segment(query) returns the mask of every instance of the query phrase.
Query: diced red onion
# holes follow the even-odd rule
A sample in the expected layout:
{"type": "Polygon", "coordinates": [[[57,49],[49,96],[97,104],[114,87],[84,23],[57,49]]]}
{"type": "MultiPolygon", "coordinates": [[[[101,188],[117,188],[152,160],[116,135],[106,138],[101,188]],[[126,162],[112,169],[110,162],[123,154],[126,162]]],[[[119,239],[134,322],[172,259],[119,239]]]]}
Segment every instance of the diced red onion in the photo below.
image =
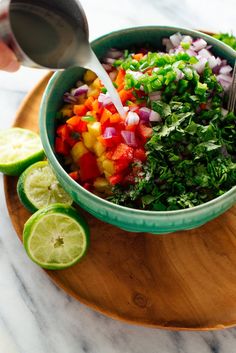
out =
{"type": "Polygon", "coordinates": [[[103,59],[103,62],[106,64],[111,64],[112,65],[115,61],[115,59],[108,57],[107,57],[103,59]]]}
{"type": "Polygon", "coordinates": [[[114,48],[110,48],[112,49],[108,50],[107,55],[107,57],[114,59],[118,59],[122,57],[123,56],[123,52],[118,50],[114,48]]]}
{"type": "Polygon", "coordinates": [[[122,139],[123,138],[125,143],[129,146],[136,147],[137,145],[136,136],[135,138],[135,133],[133,131],[129,131],[123,130],[121,132],[122,139]]]}
{"type": "Polygon", "coordinates": [[[182,46],[180,44],[174,51],[175,55],[176,54],[183,52],[184,52],[184,50],[182,46]]]}
{"type": "Polygon", "coordinates": [[[174,70],[177,76],[176,77],[177,82],[178,81],[184,77],[184,73],[179,69],[178,68],[174,68],[174,70]]]}
{"type": "Polygon", "coordinates": [[[116,79],[117,73],[116,71],[111,71],[109,74],[110,79],[113,81],[116,79]]]}
{"type": "Polygon", "coordinates": [[[206,48],[207,44],[207,43],[204,39],[200,38],[196,40],[192,43],[192,45],[194,50],[198,52],[199,51],[205,48],[206,48]]]}
{"type": "Polygon", "coordinates": [[[207,62],[207,59],[205,58],[200,57],[198,62],[197,63],[193,65],[193,69],[194,67],[196,71],[200,74],[204,71],[205,66],[207,62]]]}
{"type": "Polygon", "coordinates": [[[64,102],[68,103],[72,103],[73,104],[77,103],[77,98],[73,95],[68,92],[66,92],[63,96],[63,98],[64,102]]]}
{"type": "Polygon", "coordinates": [[[88,89],[88,85],[86,84],[83,85],[77,88],[73,91],[73,95],[75,96],[79,96],[83,94],[87,93],[88,89]]]}
{"type": "Polygon", "coordinates": [[[187,35],[183,37],[181,41],[181,42],[186,43],[190,43],[190,45],[193,41],[193,38],[190,36],[187,35]]]}
{"type": "Polygon", "coordinates": [[[134,125],[138,125],[140,120],[140,119],[137,113],[129,111],[126,118],[126,124],[129,126],[134,125]]]}
{"type": "Polygon", "coordinates": [[[167,38],[163,38],[162,43],[166,48],[166,51],[169,52],[170,50],[174,48],[174,47],[171,41],[169,41],[171,40],[167,38]]]}
{"type": "Polygon", "coordinates": [[[213,55],[206,49],[201,49],[198,53],[200,57],[208,59],[213,55]]]}
{"type": "Polygon", "coordinates": [[[151,101],[154,101],[161,100],[161,91],[155,91],[150,93],[149,92],[149,97],[151,101]]]}
{"type": "Polygon", "coordinates": [[[174,47],[178,47],[180,44],[182,40],[182,35],[180,33],[176,33],[172,35],[171,34],[170,38],[169,38],[174,47]]]}
{"type": "Polygon", "coordinates": [[[133,71],[129,69],[125,72],[129,74],[131,74],[135,79],[139,79],[142,75],[143,77],[143,73],[139,71],[133,71]]]}
{"type": "Polygon", "coordinates": [[[174,54],[175,53],[175,49],[171,49],[167,51],[169,54],[174,54]]]}
{"type": "Polygon", "coordinates": [[[227,64],[227,60],[223,59],[222,61],[221,59],[221,66],[226,66],[227,64]]]}
{"type": "Polygon", "coordinates": [[[216,57],[212,55],[208,60],[209,67],[212,69],[221,64],[221,62],[220,58],[216,58],[216,57]]]}
{"type": "Polygon", "coordinates": [[[229,65],[225,65],[227,66],[223,66],[219,69],[219,73],[222,74],[228,74],[232,71],[232,67],[229,65]]]}
{"type": "Polygon", "coordinates": [[[151,111],[149,119],[151,122],[161,122],[162,120],[160,114],[152,110],[151,111]]]}
{"type": "Polygon", "coordinates": [[[187,50],[186,53],[191,56],[197,56],[196,50],[195,52],[192,48],[191,48],[187,50]]]}
{"type": "Polygon", "coordinates": [[[100,93],[98,97],[98,101],[100,104],[101,102],[103,106],[106,106],[112,103],[112,101],[110,95],[108,93],[104,94],[105,93],[100,93]]]}
{"type": "Polygon", "coordinates": [[[109,72],[110,71],[112,70],[112,65],[111,64],[107,64],[103,63],[102,65],[105,70],[109,72]]]}
{"type": "Polygon", "coordinates": [[[138,112],[138,114],[141,120],[145,122],[149,122],[150,112],[151,114],[151,109],[150,109],[146,107],[141,107],[138,112]]]}
{"type": "Polygon", "coordinates": [[[217,76],[217,80],[221,85],[225,91],[228,91],[232,83],[232,77],[228,75],[224,74],[220,74],[217,76]]]}
{"type": "Polygon", "coordinates": [[[103,134],[103,138],[106,139],[112,138],[113,137],[117,135],[116,129],[113,127],[107,127],[104,132],[103,134]]]}

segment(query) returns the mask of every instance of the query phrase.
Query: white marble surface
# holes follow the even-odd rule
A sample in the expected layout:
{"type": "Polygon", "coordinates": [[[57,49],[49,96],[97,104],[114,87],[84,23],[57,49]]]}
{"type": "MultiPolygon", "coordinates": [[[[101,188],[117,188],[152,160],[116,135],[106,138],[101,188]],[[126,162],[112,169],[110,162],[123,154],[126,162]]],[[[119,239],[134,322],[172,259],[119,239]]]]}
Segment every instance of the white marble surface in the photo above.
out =
{"type": "MultiPolygon", "coordinates": [[[[1,175],[0,196],[0,353],[128,353],[236,353],[236,328],[217,332],[170,332],[133,326],[122,323],[103,316],[91,310],[70,297],[52,283],[45,273],[28,259],[16,235],[10,222],[5,203],[1,175]]],[[[228,31],[236,33],[235,10],[236,5],[235,0],[181,0],[81,0],[88,17],[91,39],[110,31],[131,26],[153,24],[172,25],[195,28],[199,28],[211,31],[228,31]]],[[[0,73],[0,105],[1,109],[0,128],[5,128],[11,125],[17,108],[25,95],[46,72],[23,68],[17,74],[0,73]]]]}

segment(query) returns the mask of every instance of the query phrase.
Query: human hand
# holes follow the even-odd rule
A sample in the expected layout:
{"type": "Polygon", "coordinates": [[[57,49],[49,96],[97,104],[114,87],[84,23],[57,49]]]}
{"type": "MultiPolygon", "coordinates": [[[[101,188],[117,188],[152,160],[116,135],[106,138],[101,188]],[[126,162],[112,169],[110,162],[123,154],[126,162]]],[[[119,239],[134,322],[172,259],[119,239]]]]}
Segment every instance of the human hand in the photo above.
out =
{"type": "Polygon", "coordinates": [[[20,66],[20,63],[18,62],[16,57],[12,50],[7,46],[4,42],[0,41],[0,70],[8,71],[9,72],[13,72],[18,70],[20,66]]]}

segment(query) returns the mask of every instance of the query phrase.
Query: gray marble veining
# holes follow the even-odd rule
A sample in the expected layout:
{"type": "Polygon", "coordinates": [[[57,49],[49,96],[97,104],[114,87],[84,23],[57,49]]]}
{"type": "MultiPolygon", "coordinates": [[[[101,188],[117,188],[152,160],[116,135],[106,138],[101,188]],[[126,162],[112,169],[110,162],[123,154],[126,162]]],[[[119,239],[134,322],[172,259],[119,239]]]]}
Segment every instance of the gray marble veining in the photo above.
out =
{"type": "MultiPolygon", "coordinates": [[[[115,321],[91,310],[69,296],[54,285],[44,272],[29,260],[10,222],[5,202],[1,175],[0,180],[0,353],[151,353],[236,353],[236,328],[215,332],[171,332],[134,326],[115,321]]],[[[185,0],[181,1],[173,0],[109,0],[81,0],[87,14],[90,30],[90,40],[112,30],[133,26],[152,24],[173,25],[185,27],[202,28],[211,31],[232,31],[236,34],[235,11],[235,0],[224,0],[224,12],[221,0],[185,0]]],[[[26,93],[46,72],[24,68],[15,74],[0,73],[0,85],[1,129],[9,127],[14,119],[15,113],[26,93]]]]}

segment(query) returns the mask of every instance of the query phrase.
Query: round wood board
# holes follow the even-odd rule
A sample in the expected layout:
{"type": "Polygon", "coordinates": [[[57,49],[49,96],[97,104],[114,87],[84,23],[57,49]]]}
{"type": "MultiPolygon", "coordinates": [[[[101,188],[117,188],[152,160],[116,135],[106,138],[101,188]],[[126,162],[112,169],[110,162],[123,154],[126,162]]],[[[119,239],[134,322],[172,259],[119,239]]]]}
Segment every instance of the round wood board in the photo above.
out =
{"type": "MultiPolygon", "coordinates": [[[[181,232],[164,235],[155,235],[140,233],[129,233],[98,220],[84,211],[80,210],[87,219],[91,232],[91,245],[87,255],[80,263],[66,270],[54,271],[46,271],[55,283],[60,287],[83,303],[100,312],[113,318],[132,323],[161,328],[195,330],[219,329],[236,325],[236,206],[213,221],[195,230],[181,232]]],[[[38,116],[39,106],[43,92],[51,74],[45,77],[25,99],[17,114],[14,125],[38,131],[38,116]]],[[[30,215],[21,205],[17,197],[16,188],[17,178],[6,176],[4,180],[6,200],[11,220],[19,237],[21,238],[24,224],[30,215]]]]}

